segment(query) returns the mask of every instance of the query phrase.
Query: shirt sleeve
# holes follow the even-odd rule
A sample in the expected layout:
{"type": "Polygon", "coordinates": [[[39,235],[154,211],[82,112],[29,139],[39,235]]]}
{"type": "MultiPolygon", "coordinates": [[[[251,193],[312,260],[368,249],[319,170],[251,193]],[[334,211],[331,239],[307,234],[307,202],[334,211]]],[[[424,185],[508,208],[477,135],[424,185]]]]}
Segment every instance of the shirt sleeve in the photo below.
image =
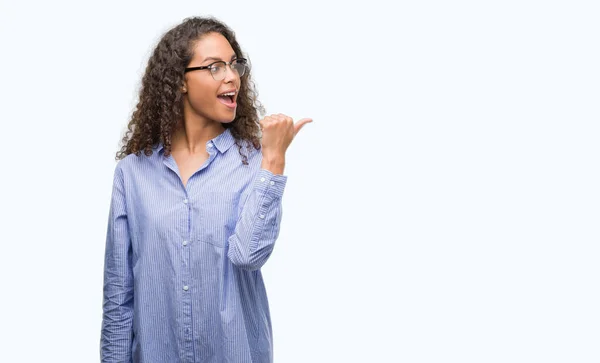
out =
{"type": "Polygon", "coordinates": [[[240,213],[234,232],[228,240],[229,244],[228,257],[234,265],[246,270],[257,270],[261,268],[270,256],[279,233],[282,214],[282,205],[281,201],[287,180],[287,176],[274,174],[268,170],[261,168],[256,177],[240,213]]]}
{"type": "Polygon", "coordinates": [[[132,324],[133,320],[133,289],[132,256],[131,240],[129,235],[125,199],[123,173],[118,166],[115,171],[108,225],[105,253],[103,299],[103,313],[100,350],[102,363],[120,362],[131,362],[131,348],[133,336],[132,324]]]}

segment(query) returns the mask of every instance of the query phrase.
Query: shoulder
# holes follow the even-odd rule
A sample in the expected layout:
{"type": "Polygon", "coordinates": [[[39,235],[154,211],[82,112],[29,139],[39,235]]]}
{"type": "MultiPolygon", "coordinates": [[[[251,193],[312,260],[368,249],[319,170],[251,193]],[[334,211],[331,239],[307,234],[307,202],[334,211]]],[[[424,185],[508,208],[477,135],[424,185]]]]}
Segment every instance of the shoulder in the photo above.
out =
{"type": "Polygon", "coordinates": [[[126,156],[122,159],[118,161],[115,167],[115,172],[125,176],[132,174],[136,174],[141,172],[157,161],[160,156],[155,147],[154,149],[153,147],[152,154],[147,156],[142,152],[138,155],[132,153],[126,156]]]}

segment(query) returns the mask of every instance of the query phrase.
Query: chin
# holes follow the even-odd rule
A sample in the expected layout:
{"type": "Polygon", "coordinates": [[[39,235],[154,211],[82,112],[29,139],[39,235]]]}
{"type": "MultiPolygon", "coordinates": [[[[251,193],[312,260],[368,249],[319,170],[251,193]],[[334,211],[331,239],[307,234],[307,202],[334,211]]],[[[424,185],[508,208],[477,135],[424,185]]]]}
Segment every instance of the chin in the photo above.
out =
{"type": "Polygon", "coordinates": [[[223,117],[217,120],[220,122],[223,123],[232,123],[235,119],[235,113],[234,115],[227,117],[223,117]]]}

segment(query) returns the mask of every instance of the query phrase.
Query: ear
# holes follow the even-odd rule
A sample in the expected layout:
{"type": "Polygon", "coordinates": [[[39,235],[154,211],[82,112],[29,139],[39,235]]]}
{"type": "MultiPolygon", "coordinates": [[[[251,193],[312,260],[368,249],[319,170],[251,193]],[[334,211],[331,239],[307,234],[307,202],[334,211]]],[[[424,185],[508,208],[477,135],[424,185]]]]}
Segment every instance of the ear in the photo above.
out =
{"type": "Polygon", "coordinates": [[[181,88],[182,93],[186,94],[187,92],[187,88],[185,80],[184,81],[181,88]]]}

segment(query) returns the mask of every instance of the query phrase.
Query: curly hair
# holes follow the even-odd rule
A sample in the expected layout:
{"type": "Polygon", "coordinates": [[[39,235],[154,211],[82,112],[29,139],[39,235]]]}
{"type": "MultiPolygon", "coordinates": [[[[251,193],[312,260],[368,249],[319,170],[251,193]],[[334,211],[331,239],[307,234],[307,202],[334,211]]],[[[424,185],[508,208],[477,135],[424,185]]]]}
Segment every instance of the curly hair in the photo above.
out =
{"type": "MultiPolygon", "coordinates": [[[[242,51],[235,37],[235,33],[227,25],[213,17],[191,17],[183,20],[183,22],[165,33],[156,46],[149,60],[141,82],[138,102],[133,112],[122,141],[121,149],[116,153],[116,160],[122,159],[126,156],[133,153],[139,156],[142,150],[146,156],[151,156],[153,147],[159,143],[163,144],[166,157],[171,153],[171,138],[179,122],[183,122],[183,104],[184,96],[181,89],[184,79],[184,71],[193,58],[193,50],[196,43],[203,35],[213,32],[220,33],[227,39],[237,56],[247,58],[242,51]]],[[[265,109],[258,100],[258,93],[252,80],[251,81],[250,66],[241,79],[235,119],[230,123],[223,123],[223,128],[229,128],[242,158],[242,163],[248,165],[247,156],[242,151],[244,140],[248,151],[253,147],[257,150],[261,148],[260,141],[259,114],[264,117],[265,109]]]]}

